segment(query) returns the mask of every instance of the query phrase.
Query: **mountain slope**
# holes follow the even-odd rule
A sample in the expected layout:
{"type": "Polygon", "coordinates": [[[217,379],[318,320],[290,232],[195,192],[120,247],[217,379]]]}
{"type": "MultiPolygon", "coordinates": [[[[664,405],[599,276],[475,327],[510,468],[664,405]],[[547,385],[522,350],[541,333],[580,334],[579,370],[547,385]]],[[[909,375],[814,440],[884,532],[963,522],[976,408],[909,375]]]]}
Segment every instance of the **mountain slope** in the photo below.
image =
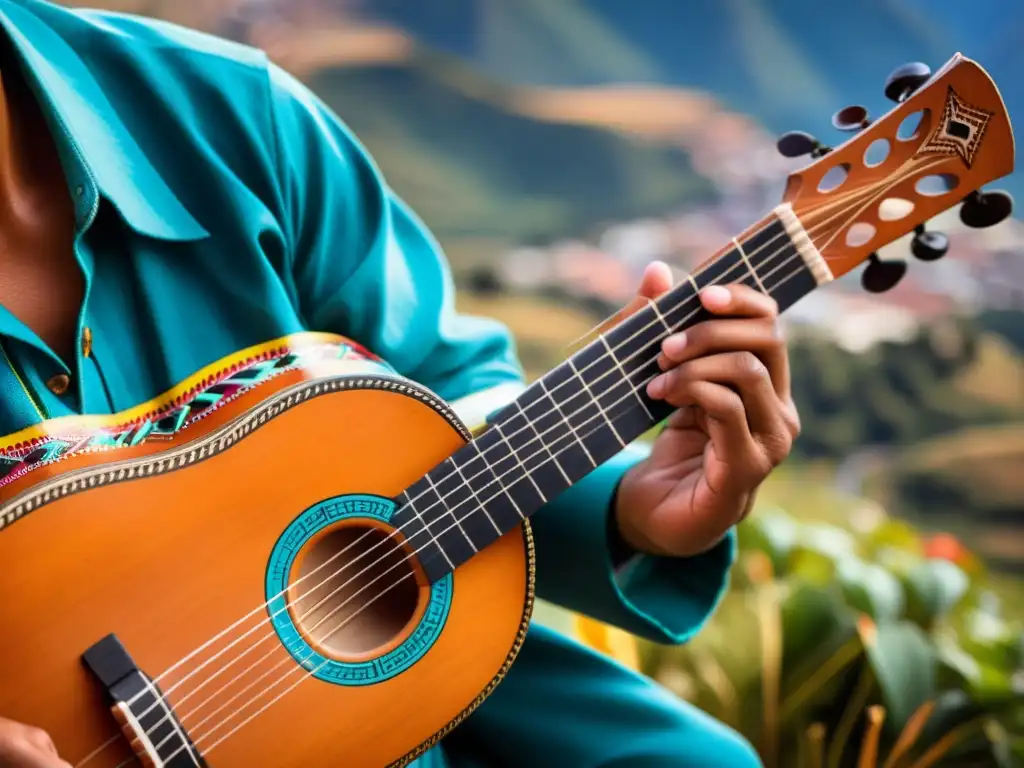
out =
{"type": "MultiPolygon", "coordinates": [[[[982,63],[999,83],[1014,123],[1024,126],[1024,84],[1018,76],[1024,64],[1024,2],[965,3],[955,0],[860,0],[856,3],[829,3],[826,10],[818,0],[724,0],[696,3],[667,3],[662,0],[579,0],[504,2],[500,0],[438,0],[426,5],[398,0],[363,0],[364,12],[397,25],[431,45],[469,59],[493,76],[522,83],[573,86],[612,82],[645,82],[699,89],[713,94],[730,108],[751,115],[775,132],[801,128],[835,143],[842,139],[829,127],[830,114],[849,103],[863,103],[876,115],[892,107],[881,93],[886,76],[897,66],[909,60],[923,60],[936,69],[958,50],[982,63]]],[[[1024,174],[1017,173],[1005,185],[1024,195],[1024,174]]]]}
{"type": "Polygon", "coordinates": [[[524,241],[579,235],[601,222],[664,213],[712,198],[712,185],[693,171],[688,155],[680,149],[635,142],[612,130],[538,120],[516,112],[504,90],[443,58],[420,51],[403,63],[323,68],[306,76],[307,83],[347,122],[378,160],[389,183],[412,204],[442,238],[473,236],[524,241]]]}
{"type": "MultiPolygon", "coordinates": [[[[449,55],[433,53],[398,30],[356,23],[343,12],[349,0],[281,0],[259,3],[245,13],[236,13],[237,2],[206,3],[199,0],[65,0],[72,5],[85,4],[168,19],[266,48],[273,58],[300,77],[345,120],[379,163],[389,184],[424,218],[442,241],[470,238],[521,243],[584,235],[603,222],[664,214],[713,198],[714,185],[694,170],[684,148],[639,140],[603,125],[583,125],[554,116],[533,116],[521,109],[516,93],[449,55]],[[298,15],[287,21],[280,13],[298,15]]],[[[471,7],[442,0],[419,20],[440,30],[466,22],[471,7]]],[[[544,10],[548,0],[524,0],[551,29],[578,29],[588,13],[574,15],[568,4],[563,11],[544,10]]],[[[619,60],[608,59],[605,75],[629,66],[628,46],[623,46],[619,60]]],[[[581,46],[598,35],[596,22],[583,28],[576,42],[581,46]]],[[[615,35],[607,29],[599,39],[606,54],[614,49],[615,35]]],[[[547,71],[553,65],[547,61],[538,71],[547,71]]]]}

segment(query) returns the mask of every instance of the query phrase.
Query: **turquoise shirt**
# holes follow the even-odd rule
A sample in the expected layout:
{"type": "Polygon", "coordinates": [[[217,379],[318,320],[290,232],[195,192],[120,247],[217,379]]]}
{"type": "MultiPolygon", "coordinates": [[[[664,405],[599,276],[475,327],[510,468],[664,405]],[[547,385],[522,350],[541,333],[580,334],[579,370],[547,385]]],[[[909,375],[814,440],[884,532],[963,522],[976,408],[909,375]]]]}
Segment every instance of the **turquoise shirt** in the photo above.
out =
{"type": "MultiPolygon", "coordinates": [[[[74,359],[64,361],[10,312],[0,309],[0,429],[5,435],[48,418],[81,413],[112,413],[147,401],[205,366],[243,348],[307,329],[341,333],[369,347],[402,373],[451,400],[523,378],[508,331],[495,321],[456,314],[451,276],[439,247],[416,217],[387,186],[370,158],[338,118],[300,83],[268,61],[262,52],[156,21],[102,12],[68,10],[39,0],[0,0],[0,19],[52,129],[76,208],[76,256],[87,285],[78,323],[83,341],[74,359]],[[68,376],[71,385],[60,395],[51,380],[68,376]]],[[[619,477],[644,454],[630,449],[601,467],[535,515],[539,596],[660,642],[680,643],[698,629],[717,603],[734,556],[733,536],[703,556],[685,560],[639,557],[618,575],[612,570],[607,542],[607,516],[619,477]]]]}

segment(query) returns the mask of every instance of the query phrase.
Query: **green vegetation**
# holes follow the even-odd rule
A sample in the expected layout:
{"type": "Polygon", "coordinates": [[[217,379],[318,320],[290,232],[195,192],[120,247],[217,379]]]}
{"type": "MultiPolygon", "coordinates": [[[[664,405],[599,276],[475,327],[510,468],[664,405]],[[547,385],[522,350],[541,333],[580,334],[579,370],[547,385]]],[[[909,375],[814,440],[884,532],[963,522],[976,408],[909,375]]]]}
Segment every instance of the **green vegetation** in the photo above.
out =
{"type": "Polygon", "coordinates": [[[704,631],[684,648],[642,647],[643,669],[664,684],[746,735],[758,748],[768,768],[799,766],[846,766],[920,768],[927,766],[1012,766],[1024,757],[1024,647],[1021,622],[1007,615],[978,561],[952,541],[940,553],[908,526],[889,519],[870,506],[853,513],[844,523],[824,521],[838,516],[825,513],[803,520],[763,505],[759,513],[741,526],[741,562],[723,605],[704,631]]]}
{"type": "Polygon", "coordinates": [[[979,326],[1004,338],[1018,352],[1024,355],[1024,311],[1016,310],[989,310],[979,315],[978,322],[979,326]]]}
{"type": "Polygon", "coordinates": [[[850,354],[823,340],[803,339],[793,344],[794,394],[803,416],[804,430],[796,451],[804,459],[842,462],[853,454],[861,457],[865,493],[927,528],[954,531],[994,566],[1020,571],[1024,565],[1024,385],[1024,313],[1005,311],[930,326],[906,343],[883,344],[865,355],[850,354]]]}
{"type": "Polygon", "coordinates": [[[966,429],[907,448],[895,457],[887,468],[871,477],[867,486],[871,495],[892,508],[899,508],[922,525],[955,533],[986,559],[990,565],[1009,571],[1024,572],[1024,422],[966,429]]]}
{"type": "Polygon", "coordinates": [[[928,325],[906,343],[884,342],[865,354],[848,353],[827,340],[796,339],[791,349],[795,396],[804,416],[805,428],[798,448],[803,456],[815,458],[840,458],[868,445],[903,446],[972,425],[1001,423],[1024,416],[1024,366],[1014,353],[992,354],[998,344],[977,320],[959,319],[928,325]],[[982,383],[978,386],[978,364],[986,364],[982,383]],[[991,377],[993,367],[1002,364],[1001,376],[991,377]]]}

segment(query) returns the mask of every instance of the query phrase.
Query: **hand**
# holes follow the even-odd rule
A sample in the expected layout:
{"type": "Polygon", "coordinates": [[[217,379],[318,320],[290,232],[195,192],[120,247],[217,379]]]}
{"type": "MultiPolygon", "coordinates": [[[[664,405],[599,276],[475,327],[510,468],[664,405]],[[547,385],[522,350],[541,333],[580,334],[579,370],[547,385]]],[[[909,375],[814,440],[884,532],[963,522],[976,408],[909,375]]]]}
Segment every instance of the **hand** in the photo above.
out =
{"type": "MultiPolygon", "coordinates": [[[[665,339],[658,362],[663,372],[648,384],[648,395],[678,407],[655,442],[650,456],[627,472],[620,484],[614,513],[621,538],[634,550],[658,555],[691,556],[707,551],[750,512],[758,486],[788,455],[801,426],[790,392],[788,356],[777,325],[777,307],[773,299],[745,285],[712,286],[701,292],[700,301],[716,317],[665,339]]],[[[637,299],[628,309],[637,309],[672,288],[672,276],[667,266],[656,262],[646,270],[637,299]]]]}
{"type": "Polygon", "coordinates": [[[60,758],[53,742],[45,731],[8,720],[0,717],[0,768],[71,768],[70,764],[60,758]]]}

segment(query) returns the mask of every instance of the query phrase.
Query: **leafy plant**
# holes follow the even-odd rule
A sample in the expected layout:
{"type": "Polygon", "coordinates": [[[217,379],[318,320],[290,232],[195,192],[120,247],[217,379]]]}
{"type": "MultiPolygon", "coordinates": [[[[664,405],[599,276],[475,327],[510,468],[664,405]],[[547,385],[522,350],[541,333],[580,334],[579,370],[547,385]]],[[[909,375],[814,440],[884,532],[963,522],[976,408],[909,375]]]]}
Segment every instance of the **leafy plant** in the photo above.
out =
{"type": "Polygon", "coordinates": [[[764,512],[740,526],[741,562],[731,589],[713,623],[685,648],[644,647],[642,658],[645,671],[746,735],[759,749],[767,768],[802,766],[817,768],[929,768],[933,766],[1015,766],[1024,762],[1024,635],[1021,627],[1005,619],[978,560],[946,538],[938,549],[922,539],[910,526],[881,517],[865,531],[798,521],[779,511],[764,512]]]}

